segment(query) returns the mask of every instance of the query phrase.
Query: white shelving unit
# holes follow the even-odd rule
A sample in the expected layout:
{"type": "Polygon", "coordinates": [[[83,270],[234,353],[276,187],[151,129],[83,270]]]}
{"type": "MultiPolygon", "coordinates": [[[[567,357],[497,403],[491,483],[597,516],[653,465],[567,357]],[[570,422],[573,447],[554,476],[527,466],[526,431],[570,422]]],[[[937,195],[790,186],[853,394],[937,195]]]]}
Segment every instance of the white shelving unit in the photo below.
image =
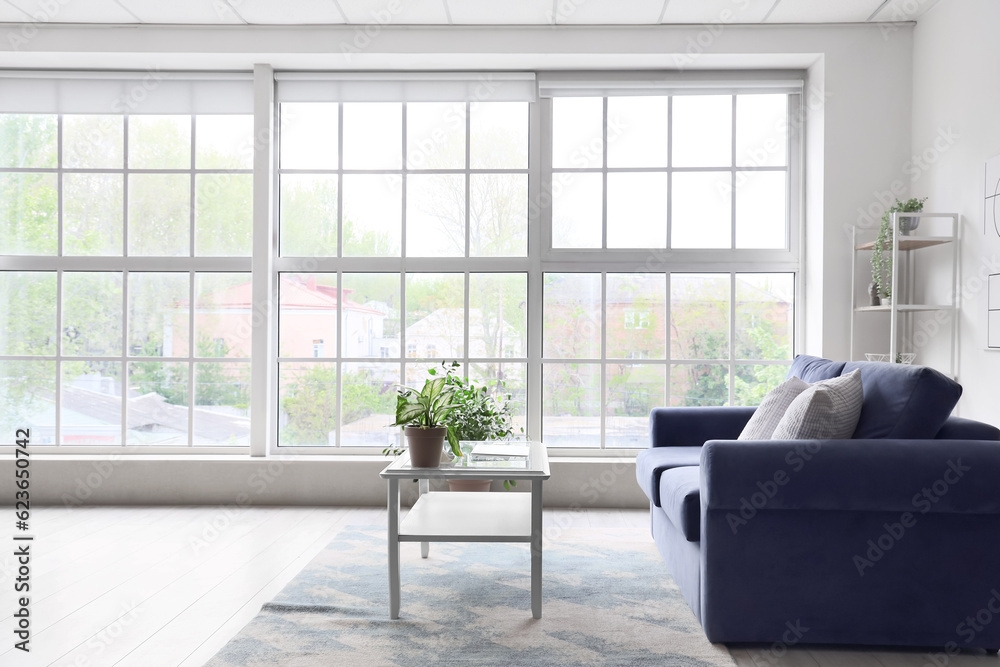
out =
{"type": "MultiPolygon", "coordinates": [[[[957,311],[959,260],[960,213],[921,212],[893,213],[891,246],[888,252],[892,254],[891,305],[875,305],[858,305],[858,262],[868,263],[878,229],[865,229],[853,228],[852,241],[851,335],[850,354],[852,360],[856,360],[855,344],[859,314],[876,313],[889,313],[888,329],[889,357],[891,363],[896,363],[901,333],[908,340],[913,340],[913,314],[922,312],[957,311]],[[950,303],[913,303],[915,264],[920,250],[950,244],[952,252],[950,303]],[[925,220],[950,219],[951,235],[905,235],[899,232],[901,220],[916,217],[925,220]],[[873,240],[858,239],[862,235],[866,235],[873,240]]],[[[958,340],[958,318],[954,312],[950,319],[951,329],[950,376],[955,377],[957,370],[958,340]]]]}

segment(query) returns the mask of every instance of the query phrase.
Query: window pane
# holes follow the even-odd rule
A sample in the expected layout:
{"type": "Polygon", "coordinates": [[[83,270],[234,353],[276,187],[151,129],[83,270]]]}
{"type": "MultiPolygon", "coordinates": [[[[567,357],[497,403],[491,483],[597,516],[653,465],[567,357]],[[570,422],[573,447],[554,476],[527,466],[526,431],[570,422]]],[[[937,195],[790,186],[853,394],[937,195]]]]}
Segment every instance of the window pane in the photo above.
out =
{"type": "Polygon", "coordinates": [[[736,156],[737,166],[782,166],[786,165],[787,141],[787,112],[788,96],[781,94],[764,94],[760,95],[737,95],[736,156]]]}
{"type": "Polygon", "coordinates": [[[2,325],[0,332],[0,355],[54,355],[56,336],[56,274],[52,272],[1,272],[0,277],[0,321],[2,325]]]}
{"type": "MultiPolygon", "coordinates": [[[[251,350],[251,325],[256,308],[253,307],[251,277],[250,273],[198,273],[195,277],[195,315],[194,332],[196,344],[195,357],[208,357],[250,358],[251,350]]],[[[180,313],[175,317],[175,321],[183,322],[186,328],[186,305],[182,301],[180,313]]],[[[176,327],[174,341],[181,337],[180,327],[176,327]]]]}
{"type": "MultiPolygon", "coordinates": [[[[279,355],[287,357],[336,358],[338,327],[338,304],[337,273],[300,274],[282,273],[279,286],[279,355]]],[[[344,316],[349,316],[346,306],[344,316]]]]}
{"type": "Polygon", "coordinates": [[[74,356],[121,356],[122,338],[122,273],[81,272],[67,272],[63,274],[62,297],[62,354],[74,356]]]}
{"type": "Polygon", "coordinates": [[[470,254],[474,257],[518,256],[523,257],[527,255],[527,225],[528,179],[527,174],[471,174],[470,178],[470,254]]]}
{"type": "Polygon", "coordinates": [[[671,274],[671,359],[729,359],[730,274],[671,274]]]}
{"type": "Polygon", "coordinates": [[[198,174],[196,179],[195,222],[195,253],[200,256],[250,256],[252,249],[252,186],[253,176],[249,174],[198,174]]]}
{"type": "Polygon", "coordinates": [[[543,322],[544,340],[543,356],[550,358],[600,358],[602,329],[601,319],[602,297],[601,275],[594,273],[545,273],[544,278],[543,322]]]}
{"type": "Polygon", "coordinates": [[[716,364],[672,364],[670,383],[670,406],[723,406],[728,404],[729,371],[727,366],[716,364]]]}
{"type": "Polygon", "coordinates": [[[186,273],[142,273],[132,272],[128,274],[129,328],[129,356],[157,357],[186,356],[188,351],[187,308],[189,301],[190,276],[186,273]]]}
{"type": "Polygon", "coordinates": [[[476,102],[471,104],[471,115],[470,124],[471,134],[470,155],[471,169],[528,169],[528,102],[476,102]]]}
{"type": "Polygon", "coordinates": [[[395,420],[396,386],[399,382],[399,364],[367,363],[347,363],[343,365],[341,379],[343,415],[341,427],[341,444],[345,447],[358,446],[384,448],[398,446],[400,439],[400,428],[390,426],[395,420]]]}
{"type": "Polygon", "coordinates": [[[549,447],[600,447],[601,381],[601,366],[597,364],[543,364],[543,409],[542,440],[549,447]]]}
{"type": "Polygon", "coordinates": [[[134,115],[129,117],[128,134],[129,169],[189,169],[191,165],[191,116],[178,116],[134,115]]]}
{"type": "Polygon", "coordinates": [[[25,255],[53,255],[57,254],[58,232],[58,209],[57,176],[53,174],[31,173],[0,173],[0,254],[25,255]]]}
{"type": "Polygon", "coordinates": [[[608,97],[608,167],[666,167],[668,162],[668,96],[635,96],[633,97],[608,97]]]}
{"type": "Polygon", "coordinates": [[[252,114],[245,115],[196,115],[196,169],[252,169],[254,153],[254,122],[252,114]]]}
{"type": "Polygon", "coordinates": [[[90,255],[121,256],[123,251],[123,218],[124,212],[123,189],[123,176],[119,174],[79,173],[65,173],[63,177],[63,237],[64,255],[90,255]]]}
{"type": "Polygon", "coordinates": [[[486,385],[491,392],[501,391],[506,395],[510,396],[509,400],[512,406],[514,438],[521,439],[527,439],[526,415],[527,411],[527,364],[519,363],[485,362],[487,363],[470,363],[468,377],[479,385],[486,385]],[[497,381],[503,381],[502,389],[498,386],[497,381]]]}
{"type": "Polygon", "coordinates": [[[337,256],[338,179],[337,175],[321,175],[281,174],[280,179],[280,212],[279,216],[280,238],[280,255],[285,256],[337,256]]]}
{"type": "Polygon", "coordinates": [[[599,97],[558,97],[552,99],[552,140],[553,146],[552,165],[556,168],[599,168],[603,166],[603,98],[599,97]]]}
{"type": "MultiPolygon", "coordinates": [[[[343,300],[344,348],[343,353],[344,357],[400,358],[400,274],[359,273],[355,274],[343,274],[343,300]]],[[[398,365],[395,370],[398,376],[398,365]]]]}
{"type": "Polygon", "coordinates": [[[106,361],[84,362],[80,361],[62,362],[61,399],[61,426],[60,443],[66,445],[95,445],[116,446],[121,445],[122,425],[121,362],[106,361]]]}
{"type": "Polygon", "coordinates": [[[345,256],[400,256],[400,247],[402,204],[402,178],[397,175],[343,175],[343,240],[345,256]]]}
{"type": "Polygon", "coordinates": [[[402,105],[398,103],[344,103],[343,108],[344,119],[343,140],[343,165],[345,169],[400,169],[402,165],[402,105]]]}
{"type": "Polygon", "coordinates": [[[667,173],[609,173],[607,177],[608,196],[607,229],[608,248],[665,248],[667,237],[667,173]]]}
{"type": "Polygon", "coordinates": [[[752,171],[754,172],[738,172],[736,176],[736,248],[786,248],[786,171],[774,172],[752,171]]]}
{"type": "Polygon", "coordinates": [[[465,164],[466,104],[462,103],[410,103],[406,104],[407,130],[407,169],[463,169],[465,164]]]}
{"type": "Polygon", "coordinates": [[[188,256],[190,252],[190,176],[183,174],[133,174],[128,177],[129,196],[128,215],[128,246],[130,255],[161,256],[188,256]]]}
{"type": "Polygon", "coordinates": [[[741,359],[792,360],[793,324],[794,275],[789,273],[781,274],[757,274],[745,273],[736,275],[736,358],[741,359]]]}
{"type": "Polygon", "coordinates": [[[250,429],[249,404],[250,363],[203,362],[194,364],[195,400],[193,419],[193,445],[221,445],[248,446],[250,429]]]}
{"type": "Polygon", "coordinates": [[[405,339],[407,347],[406,354],[407,358],[439,358],[444,359],[459,358],[464,355],[465,306],[464,285],[464,275],[451,273],[408,273],[406,277],[406,322],[405,339]]]}
{"type": "Polygon", "coordinates": [[[0,360],[0,426],[8,443],[18,428],[29,428],[31,435],[31,443],[37,445],[55,445],[55,416],[56,366],[55,362],[44,361],[0,360]]]}
{"type": "Polygon", "coordinates": [[[605,447],[645,448],[649,446],[649,414],[652,408],[665,406],[666,367],[658,364],[609,364],[607,368],[606,435],[605,447]]]}
{"type": "Polygon", "coordinates": [[[281,103],[280,108],[281,125],[280,130],[280,164],[281,168],[302,169],[336,169],[338,165],[338,118],[339,112],[337,103],[281,103]]]}
{"type": "Polygon", "coordinates": [[[63,119],[63,147],[62,154],[63,166],[69,168],[103,168],[120,169],[124,167],[124,115],[65,115],[63,119]]]}
{"type": "Polygon", "coordinates": [[[188,437],[189,387],[189,364],[181,362],[144,361],[128,363],[129,391],[127,405],[127,420],[126,445],[187,445],[190,441],[188,437]]]}
{"type": "Polygon", "coordinates": [[[527,275],[523,273],[474,273],[470,275],[469,319],[470,358],[522,358],[527,356],[527,275]]]}
{"type": "Polygon", "coordinates": [[[674,172],[672,186],[671,248],[731,248],[732,235],[731,172],[712,172],[678,173],[674,172]]]}
{"type": "Polygon", "coordinates": [[[0,114],[0,168],[53,168],[57,166],[57,116],[36,114],[0,114]]]}
{"type": "Polygon", "coordinates": [[[407,245],[406,255],[411,256],[465,256],[465,176],[458,174],[435,174],[431,175],[408,175],[407,180],[406,213],[407,245]]]}
{"type": "Polygon", "coordinates": [[[553,237],[552,244],[554,248],[601,248],[603,244],[603,177],[601,173],[553,173],[552,233],[553,237]]]}
{"type": "Polygon", "coordinates": [[[664,274],[608,273],[606,279],[606,308],[607,330],[606,352],[607,358],[636,359],[665,359],[667,331],[666,292],[666,278],[664,274]]]}
{"type": "Polygon", "coordinates": [[[735,365],[734,391],[735,405],[752,406],[759,405],[766,394],[787,378],[789,365],[770,364],[772,365],[735,365]]]}
{"type": "Polygon", "coordinates": [[[677,167],[726,167],[732,165],[732,95],[690,95],[673,97],[672,166],[677,167]]]}
{"type": "Polygon", "coordinates": [[[281,363],[278,370],[279,393],[279,431],[278,446],[336,446],[337,402],[336,363],[281,363]]]}

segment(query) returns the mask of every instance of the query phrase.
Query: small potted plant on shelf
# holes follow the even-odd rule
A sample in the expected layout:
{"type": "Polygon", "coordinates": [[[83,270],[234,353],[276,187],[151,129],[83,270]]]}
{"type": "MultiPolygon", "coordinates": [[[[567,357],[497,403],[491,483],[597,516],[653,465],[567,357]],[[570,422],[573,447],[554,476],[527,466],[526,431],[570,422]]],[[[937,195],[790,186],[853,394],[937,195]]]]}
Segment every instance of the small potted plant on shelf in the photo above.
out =
{"type": "MultiPolygon", "coordinates": [[[[892,224],[893,212],[918,212],[923,210],[923,205],[927,198],[920,199],[910,198],[904,202],[897,199],[893,205],[889,207],[883,215],[878,234],[873,246],[871,261],[872,267],[872,279],[881,301],[881,305],[892,305],[891,280],[893,268],[892,263],[892,239],[893,235],[892,224]]],[[[900,221],[900,235],[908,235],[919,223],[919,218],[905,218],[900,221]]]]}
{"type": "MultiPolygon", "coordinates": [[[[458,447],[461,452],[461,442],[496,440],[507,440],[515,438],[512,396],[505,391],[506,387],[503,380],[497,380],[489,384],[477,384],[468,378],[457,375],[458,363],[453,361],[450,366],[445,363],[441,364],[447,384],[453,388],[452,401],[455,407],[448,416],[448,438],[453,450],[458,447]]],[[[474,490],[489,491],[490,480],[449,480],[450,490],[474,490]]],[[[507,489],[516,484],[515,480],[505,480],[504,485],[507,489]]]]}
{"type": "MultiPolygon", "coordinates": [[[[455,387],[449,383],[446,376],[428,378],[420,391],[401,385],[397,385],[396,419],[392,426],[402,426],[410,454],[411,464],[415,467],[439,467],[443,453],[445,440],[449,441],[453,453],[457,456],[461,456],[461,451],[458,446],[458,440],[449,436],[448,418],[458,406],[454,401],[455,387]]],[[[388,447],[383,454],[398,454],[400,450],[388,447]]],[[[430,373],[433,377],[436,373],[432,368],[430,373]]]]}

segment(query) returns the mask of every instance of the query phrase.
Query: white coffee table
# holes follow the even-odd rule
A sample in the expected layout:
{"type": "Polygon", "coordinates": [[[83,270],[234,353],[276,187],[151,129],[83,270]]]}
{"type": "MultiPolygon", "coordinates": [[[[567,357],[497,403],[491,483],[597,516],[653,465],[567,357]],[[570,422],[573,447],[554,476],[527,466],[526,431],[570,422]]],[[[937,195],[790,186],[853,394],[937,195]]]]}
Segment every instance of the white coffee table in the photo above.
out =
{"type": "Polygon", "coordinates": [[[411,466],[408,453],[403,453],[379,474],[388,481],[388,558],[390,601],[390,617],[398,620],[400,608],[400,542],[421,542],[421,557],[428,558],[430,542],[522,542],[531,544],[531,605],[533,618],[541,618],[542,530],[542,483],[551,477],[545,445],[532,441],[526,467],[498,467],[489,463],[469,463],[468,467],[443,462],[439,468],[417,468],[411,466]],[[528,481],[532,484],[530,494],[513,491],[491,492],[429,492],[430,479],[479,479],[528,481]],[[404,519],[400,521],[399,482],[412,479],[418,479],[419,497],[404,519]]]}

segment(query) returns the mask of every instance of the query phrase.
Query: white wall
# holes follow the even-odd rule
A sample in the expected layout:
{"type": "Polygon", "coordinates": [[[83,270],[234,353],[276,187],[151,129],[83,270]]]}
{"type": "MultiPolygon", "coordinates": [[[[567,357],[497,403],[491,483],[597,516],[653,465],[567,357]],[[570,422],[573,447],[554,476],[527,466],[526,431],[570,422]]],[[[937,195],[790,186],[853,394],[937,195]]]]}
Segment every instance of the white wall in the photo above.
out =
{"type": "MultiPolygon", "coordinates": [[[[365,27],[260,28],[247,26],[227,28],[34,26],[38,31],[25,43],[0,40],[0,67],[208,69],[250,69],[254,63],[270,63],[277,69],[569,69],[799,69],[808,71],[805,172],[805,251],[807,306],[803,352],[845,359],[849,348],[850,228],[875,192],[900,177],[909,152],[913,25],[755,26],[725,25],[724,21],[709,26],[444,28],[438,27],[378,28],[368,47],[345,55],[341,46],[353,44],[365,27]]],[[[587,503],[586,486],[609,469],[607,462],[552,467],[563,475],[559,504],[587,503]]],[[[362,475],[371,488],[355,497],[374,499],[383,493],[381,480],[370,474],[374,464],[344,462],[324,467],[330,487],[349,488],[362,475]]],[[[138,491],[161,470],[159,466],[129,466],[101,495],[113,502],[145,499],[138,491]]],[[[626,494],[605,496],[608,505],[635,504],[634,480],[619,474],[617,484],[633,485],[626,494]]],[[[72,484],[81,471],[70,466],[54,466],[56,485],[72,484]]],[[[178,501],[201,495],[175,484],[178,501]]],[[[279,487],[274,502],[290,498],[279,487]]],[[[160,480],[152,487],[171,492],[160,480]]],[[[171,474],[182,478],[185,473],[177,467],[171,474]]],[[[317,490],[316,498],[331,498],[317,490]]],[[[309,500],[296,494],[296,503],[309,500]]]]}
{"type": "MultiPolygon", "coordinates": [[[[958,408],[960,415],[1000,425],[1000,411],[996,406],[997,388],[996,379],[1000,374],[1000,352],[985,350],[985,290],[982,275],[1000,272],[1000,238],[983,235],[984,161],[1000,153],[1000,73],[1000,40],[996,39],[1000,21],[1000,4],[992,0],[952,0],[939,3],[921,19],[914,36],[912,153],[938,156],[911,186],[912,193],[929,197],[928,205],[934,209],[961,212],[965,219],[961,252],[963,297],[959,317],[961,350],[958,376],[965,392],[958,408]],[[945,132],[954,138],[947,150],[934,150],[945,145],[940,139],[945,132]]],[[[923,352],[929,360],[947,354],[948,336],[933,336],[923,352]]],[[[942,281],[937,280],[946,268],[942,262],[926,271],[928,293],[940,292],[942,281]]]]}

